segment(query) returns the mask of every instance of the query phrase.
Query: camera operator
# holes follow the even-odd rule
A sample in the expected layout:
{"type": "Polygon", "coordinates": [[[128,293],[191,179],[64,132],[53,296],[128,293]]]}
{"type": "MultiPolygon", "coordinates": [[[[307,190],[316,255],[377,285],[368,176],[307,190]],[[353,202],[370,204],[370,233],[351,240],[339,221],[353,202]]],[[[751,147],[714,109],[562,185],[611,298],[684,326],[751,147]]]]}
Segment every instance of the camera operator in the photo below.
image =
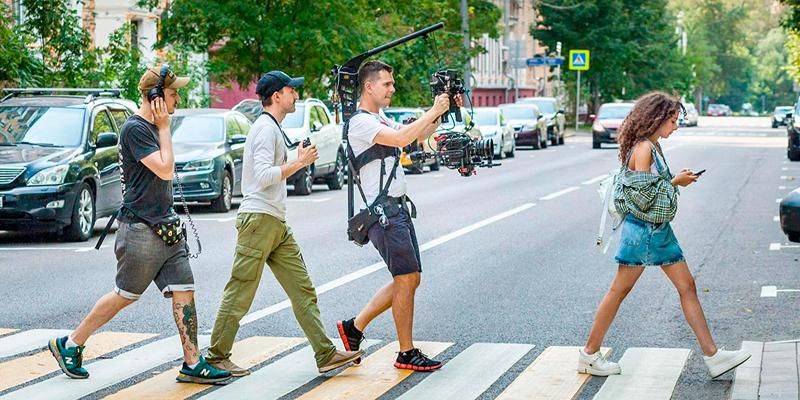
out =
{"type": "MultiPolygon", "coordinates": [[[[412,333],[415,292],[420,282],[421,267],[419,247],[411,218],[416,212],[409,212],[406,181],[402,169],[397,167],[397,158],[401,148],[419,140],[424,140],[436,130],[440,123],[440,116],[449,110],[450,98],[446,93],[437,96],[432,108],[414,122],[404,126],[381,116],[378,110],[388,106],[395,91],[392,67],[380,61],[369,61],[360,68],[358,78],[361,88],[360,109],[349,121],[348,135],[352,153],[355,157],[354,164],[361,182],[368,205],[373,205],[387,184],[386,196],[379,199],[384,212],[382,219],[368,230],[368,237],[386,263],[393,279],[374,294],[372,298],[356,317],[336,323],[346,350],[357,351],[363,338],[363,331],[373,319],[391,307],[400,346],[398,357],[394,364],[396,368],[420,371],[431,371],[441,367],[441,362],[430,359],[413,346],[412,333]]],[[[460,107],[462,102],[460,94],[455,100],[460,107]]]]}

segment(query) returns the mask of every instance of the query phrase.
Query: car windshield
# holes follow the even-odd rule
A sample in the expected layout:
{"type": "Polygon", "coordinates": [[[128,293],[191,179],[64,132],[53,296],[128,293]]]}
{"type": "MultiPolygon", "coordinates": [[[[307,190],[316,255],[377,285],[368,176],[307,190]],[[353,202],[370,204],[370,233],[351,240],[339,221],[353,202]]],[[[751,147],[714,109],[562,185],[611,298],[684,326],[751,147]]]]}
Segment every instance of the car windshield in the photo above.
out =
{"type": "Polygon", "coordinates": [[[625,106],[605,106],[601,107],[598,115],[598,119],[625,119],[632,109],[633,105],[627,105],[625,106]]]}
{"type": "Polygon", "coordinates": [[[76,147],[80,145],[82,134],[82,129],[85,109],[80,108],[25,106],[18,106],[14,107],[0,107],[0,145],[11,145],[22,143],[45,146],[68,147],[76,147]]]}
{"type": "Polygon", "coordinates": [[[709,111],[710,110],[722,110],[724,106],[716,104],[712,104],[708,106],[709,111]]]}
{"type": "Polygon", "coordinates": [[[252,123],[261,115],[263,111],[263,107],[260,101],[249,101],[247,100],[242,102],[233,108],[234,111],[240,112],[246,116],[252,123]]]}
{"type": "Polygon", "coordinates": [[[474,115],[473,117],[476,124],[480,126],[490,126],[497,125],[498,115],[498,111],[491,109],[479,109],[475,108],[474,111],[474,115]]]}
{"type": "Polygon", "coordinates": [[[291,113],[286,115],[285,119],[282,121],[281,126],[286,129],[291,128],[302,128],[305,114],[304,113],[305,105],[301,104],[296,104],[296,110],[291,113]]]}
{"type": "Polygon", "coordinates": [[[532,99],[525,102],[531,104],[535,104],[539,108],[541,112],[547,114],[551,114],[556,112],[555,101],[546,99],[532,99]]]}
{"type": "Polygon", "coordinates": [[[776,114],[785,114],[792,111],[794,109],[791,107],[776,107],[775,111],[773,112],[776,114]]]}
{"type": "Polygon", "coordinates": [[[530,120],[535,119],[535,114],[532,108],[524,107],[503,107],[502,111],[507,121],[516,119],[525,120],[530,120]]]}
{"type": "Polygon", "coordinates": [[[172,141],[178,143],[192,143],[219,142],[224,140],[224,134],[223,117],[219,116],[178,116],[171,119],[172,141]]]}

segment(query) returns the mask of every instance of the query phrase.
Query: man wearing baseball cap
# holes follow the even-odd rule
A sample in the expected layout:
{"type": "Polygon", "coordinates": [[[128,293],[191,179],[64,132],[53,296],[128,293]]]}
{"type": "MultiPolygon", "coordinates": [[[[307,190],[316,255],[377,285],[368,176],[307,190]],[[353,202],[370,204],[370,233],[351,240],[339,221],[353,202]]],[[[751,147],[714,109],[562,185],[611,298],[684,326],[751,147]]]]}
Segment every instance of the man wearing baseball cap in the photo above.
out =
{"type": "Polygon", "coordinates": [[[298,95],[295,89],[303,84],[304,78],[293,78],[280,71],[272,71],[263,75],[255,87],[263,106],[263,113],[252,125],[245,143],[242,176],[243,199],[239,207],[236,223],[237,240],[231,276],[226,285],[213,330],[207,359],[213,366],[229,371],[235,376],[249,375],[249,371],[238,366],[230,360],[233,343],[242,319],[250,309],[266,263],[290,300],[295,317],[312,347],[319,372],[323,373],[343,366],[361,357],[364,351],[338,351],[328,337],[322,324],[315,289],[309,277],[300,249],[286,221],[286,179],[312,164],[319,157],[315,145],[299,145],[297,158],[287,163],[287,140],[280,124],[288,114],[294,112],[298,95]]]}
{"type": "Polygon", "coordinates": [[[138,85],[142,95],[142,105],[138,113],[132,116],[122,125],[119,142],[119,159],[123,198],[123,205],[118,215],[119,227],[116,234],[115,253],[117,260],[117,271],[114,290],[100,298],[79,326],[69,336],[51,339],[48,346],[63,372],[71,378],[84,379],[90,375],[82,366],[83,347],[90,335],[110,320],[124,308],[138,299],[153,281],[166,298],[172,298],[172,310],[182,344],[184,362],[176,380],[181,382],[223,384],[230,380],[232,374],[209,365],[200,354],[197,336],[198,325],[194,297],[194,280],[188,257],[185,239],[170,246],[150,229],[174,218],[176,214],[173,208],[172,185],[174,170],[174,155],[172,149],[169,114],[173,113],[180,100],[177,89],[188,84],[188,78],[176,77],[165,65],[146,70],[138,85]],[[158,85],[162,68],[166,70],[163,88],[151,102],[148,98],[149,92],[158,85]]]}

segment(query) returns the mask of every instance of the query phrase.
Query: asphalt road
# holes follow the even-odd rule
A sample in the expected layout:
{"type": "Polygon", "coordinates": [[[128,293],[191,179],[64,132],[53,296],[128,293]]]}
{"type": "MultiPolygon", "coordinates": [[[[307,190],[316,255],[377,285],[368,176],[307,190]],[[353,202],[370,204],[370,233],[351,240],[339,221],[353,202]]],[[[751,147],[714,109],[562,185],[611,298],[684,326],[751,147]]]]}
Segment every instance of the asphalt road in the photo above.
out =
{"type": "MultiPolygon", "coordinates": [[[[518,149],[517,156],[492,169],[480,169],[475,177],[464,178],[449,170],[408,176],[409,192],[420,212],[415,223],[422,248],[423,278],[416,300],[415,339],[455,343],[440,355],[446,362],[474,343],[521,343],[535,346],[487,389],[480,398],[493,399],[548,346],[583,345],[597,306],[616,272],[612,249],[604,256],[594,245],[601,208],[597,179],[618,166],[616,145],[592,151],[590,136],[578,133],[563,145],[541,150],[518,149]]],[[[800,176],[800,164],[787,162],[785,129],[770,129],[768,118],[702,118],[698,128],[682,128],[663,143],[668,163],[675,170],[686,168],[707,170],[698,183],[681,190],[679,211],[673,227],[696,279],[700,297],[717,344],[738,349],[742,340],[770,341],[800,338],[799,293],[781,292],[775,297],[761,297],[762,285],[797,290],[800,249],[771,246],[788,243],[776,220],[779,199],[797,186],[794,176],[800,176]]],[[[101,251],[91,249],[106,220],[99,220],[93,241],[81,244],[57,242],[49,235],[0,232],[0,295],[0,328],[31,329],[72,329],[100,296],[114,288],[115,264],[112,233],[101,251]]],[[[346,191],[330,191],[320,184],[310,196],[289,196],[288,218],[318,290],[322,315],[330,334],[335,336],[335,320],[354,316],[376,289],[391,279],[371,245],[361,249],[346,241],[346,191]],[[361,271],[351,280],[341,278],[361,271]]],[[[657,267],[645,273],[621,308],[604,345],[615,348],[611,358],[617,361],[626,349],[635,347],[684,348],[693,350],[673,392],[673,399],[728,399],[733,374],[711,381],[707,376],[695,338],[683,318],[676,291],[657,267]]],[[[216,215],[203,206],[191,207],[203,244],[203,255],[193,262],[201,332],[210,329],[230,270],[235,242],[234,211],[216,215]]],[[[267,309],[241,328],[240,336],[303,336],[288,307],[268,307],[285,301],[285,295],[272,277],[266,272],[251,312],[267,309]]],[[[159,334],[163,337],[176,334],[168,303],[152,285],[141,300],[118,315],[102,330],[159,334]]],[[[366,333],[370,339],[396,340],[390,313],[375,320],[366,333]]],[[[426,377],[416,373],[381,397],[393,399],[418,384],[426,377]]],[[[605,379],[591,379],[578,397],[593,398],[605,379]]],[[[142,378],[135,378],[91,396],[109,394],[142,378]]],[[[300,393],[325,381],[320,377],[291,395],[300,393]]]]}

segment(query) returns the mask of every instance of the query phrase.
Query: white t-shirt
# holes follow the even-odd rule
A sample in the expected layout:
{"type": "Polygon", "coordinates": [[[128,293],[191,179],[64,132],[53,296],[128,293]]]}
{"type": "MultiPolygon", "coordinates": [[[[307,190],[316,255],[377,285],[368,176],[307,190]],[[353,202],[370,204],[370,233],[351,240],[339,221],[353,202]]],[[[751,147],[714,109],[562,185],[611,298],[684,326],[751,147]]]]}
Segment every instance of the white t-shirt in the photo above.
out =
{"type": "MultiPolygon", "coordinates": [[[[397,130],[401,129],[403,125],[375,113],[366,113],[362,112],[352,117],[349,122],[348,138],[354,153],[357,157],[375,144],[374,140],[378,132],[387,127],[397,130]]],[[[374,160],[361,167],[360,174],[361,184],[368,202],[372,203],[379,193],[381,160],[374,160]]],[[[399,197],[406,194],[407,186],[402,165],[398,165],[395,177],[389,188],[388,197],[399,197]]],[[[384,186],[388,179],[395,161],[395,156],[385,158],[384,186]]],[[[360,194],[356,194],[356,198],[360,199],[360,194]]]]}

